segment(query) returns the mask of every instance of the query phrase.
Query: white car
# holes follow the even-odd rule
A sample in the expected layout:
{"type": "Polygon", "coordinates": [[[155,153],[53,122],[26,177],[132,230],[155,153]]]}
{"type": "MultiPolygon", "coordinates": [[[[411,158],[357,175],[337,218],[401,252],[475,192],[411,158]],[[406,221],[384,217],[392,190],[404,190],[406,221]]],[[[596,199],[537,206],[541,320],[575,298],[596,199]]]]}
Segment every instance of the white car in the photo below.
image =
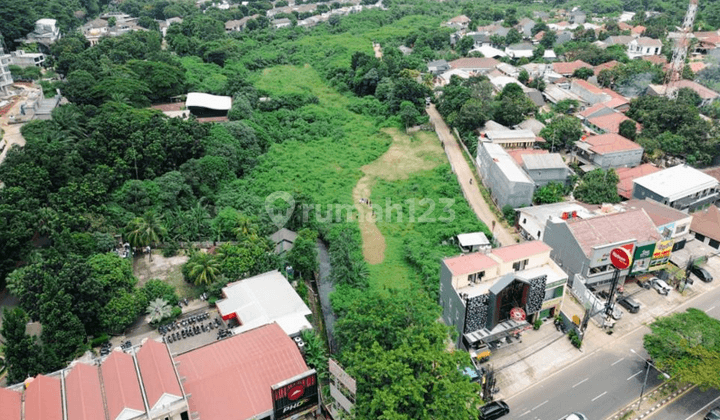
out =
{"type": "Polygon", "coordinates": [[[652,287],[660,294],[664,295],[668,295],[669,293],[672,289],[666,282],[658,278],[653,278],[652,281],[652,287]]]}
{"type": "Polygon", "coordinates": [[[588,420],[588,419],[584,414],[575,412],[577,413],[572,413],[560,419],[561,420],[588,420]]]}

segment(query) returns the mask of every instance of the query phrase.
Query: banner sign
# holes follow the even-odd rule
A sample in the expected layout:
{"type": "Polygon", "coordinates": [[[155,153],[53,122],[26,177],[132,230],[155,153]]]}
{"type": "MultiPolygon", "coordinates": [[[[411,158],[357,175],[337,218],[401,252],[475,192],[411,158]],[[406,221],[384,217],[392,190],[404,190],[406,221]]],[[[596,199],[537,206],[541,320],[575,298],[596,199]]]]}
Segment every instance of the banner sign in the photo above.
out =
{"type": "Polygon", "coordinates": [[[673,240],[668,240],[666,241],[661,241],[656,244],[655,249],[653,255],[653,259],[659,259],[668,258],[672,251],[673,244],[673,240]]]}
{"type": "Polygon", "coordinates": [[[274,415],[275,420],[280,420],[288,418],[301,412],[305,412],[313,407],[319,405],[319,397],[316,371],[313,369],[295,377],[275,385],[271,386],[274,415]]]}

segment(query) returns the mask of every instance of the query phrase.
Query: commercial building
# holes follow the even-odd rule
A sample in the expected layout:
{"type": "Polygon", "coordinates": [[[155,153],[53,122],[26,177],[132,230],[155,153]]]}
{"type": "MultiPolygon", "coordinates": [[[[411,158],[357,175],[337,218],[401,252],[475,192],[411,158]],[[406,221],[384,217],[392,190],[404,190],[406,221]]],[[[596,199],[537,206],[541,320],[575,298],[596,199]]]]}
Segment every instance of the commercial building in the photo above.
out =
{"type": "Polygon", "coordinates": [[[49,375],[40,375],[25,382],[0,390],[0,420],[95,420],[99,419],[120,420],[221,420],[236,419],[240,420],[300,418],[306,414],[316,412],[319,403],[316,371],[307,368],[297,344],[276,324],[270,324],[207,345],[180,355],[173,357],[165,344],[152,340],[145,340],[141,345],[122,351],[118,348],[103,359],[95,360],[91,363],[75,362],[67,368],[49,375]]]}
{"type": "Polygon", "coordinates": [[[487,187],[494,202],[501,208],[507,205],[515,208],[531,204],[535,188],[535,184],[505,151],[500,145],[487,142],[479,142],[478,147],[477,161],[483,183],[487,187]]]}
{"type": "Polygon", "coordinates": [[[602,168],[603,169],[623,167],[632,167],[637,166],[641,163],[643,152],[643,148],[638,144],[617,134],[608,133],[600,135],[585,137],[575,143],[575,150],[574,159],[582,165],[589,165],[588,169],[602,168]]]}
{"type": "Polygon", "coordinates": [[[218,312],[225,321],[232,320],[240,324],[232,330],[237,334],[267,324],[275,322],[290,336],[295,336],[305,329],[313,329],[306,316],[311,314],[310,310],[284,276],[279,271],[275,270],[269,272],[228,284],[222,291],[224,299],[217,301],[218,312]]]}
{"type": "MultiPolygon", "coordinates": [[[[662,239],[651,219],[643,209],[639,209],[584,219],[569,218],[567,221],[555,216],[547,220],[543,241],[553,248],[552,257],[568,275],[570,284],[577,282],[589,285],[599,285],[609,283],[615,270],[609,259],[611,250],[617,247],[624,247],[633,256],[636,249],[652,245],[653,249],[657,246],[663,248],[662,239]]],[[[621,284],[630,270],[626,269],[620,272],[621,284]]]]}
{"type": "Polygon", "coordinates": [[[633,192],[632,197],[640,199],[649,198],[684,212],[693,212],[718,201],[720,186],[717,179],[687,165],[678,165],[634,180],[633,192]]]}
{"type": "Polygon", "coordinates": [[[443,321],[457,330],[458,336],[455,346],[471,350],[484,343],[489,343],[513,336],[530,327],[529,323],[536,319],[551,317],[560,312],[567,276],[550,258],[551,247],[538,240],[495,249],[488,254],[476,253],[447,258],[441,262],[440,275],[440,303],[443,308],[443,321]]]}
{"type": "Polygon", "coordinates": [[[570,170],[563,160],[560,154],[556,153],[550,153],[548,154],[527,154],[522,156],[523,163],[522,168],[526,171],[537,187],[542,187],[552,182],[566,185],[570,174],[570,170]]]}

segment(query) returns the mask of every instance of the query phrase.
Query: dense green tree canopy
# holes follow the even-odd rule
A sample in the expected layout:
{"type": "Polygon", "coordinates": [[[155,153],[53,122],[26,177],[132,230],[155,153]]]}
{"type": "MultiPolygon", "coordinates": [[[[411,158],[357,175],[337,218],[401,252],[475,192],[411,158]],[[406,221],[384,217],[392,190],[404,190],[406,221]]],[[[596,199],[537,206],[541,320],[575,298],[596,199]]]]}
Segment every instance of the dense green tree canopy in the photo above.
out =
{"type": "Polygon", "coordinates": [[[597,169],[585,174],[575,189],[574,194],[577,199],[588,204],[617,203],[621,200],[617,192],[617,186],[619,179],[614,169],[603,170],[597,169]]]}
{"type": "Polygon", "coordinates": [[[650,326],[652,332],[644,336],[644,346],[657,367],[668,374],[675,380],[679,382],[697,384],[703,389],[720,387],[720,330],[720,321],[695,308],[690,308],[685,312],[675,314],[657,319],[650,326]]]}

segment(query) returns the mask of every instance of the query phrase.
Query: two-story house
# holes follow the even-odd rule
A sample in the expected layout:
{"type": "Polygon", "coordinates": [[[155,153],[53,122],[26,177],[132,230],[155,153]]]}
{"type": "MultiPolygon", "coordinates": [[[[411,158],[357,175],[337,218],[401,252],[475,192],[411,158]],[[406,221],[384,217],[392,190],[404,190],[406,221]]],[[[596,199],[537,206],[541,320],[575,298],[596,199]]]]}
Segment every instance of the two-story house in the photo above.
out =
{"type": "Polygon", "coordinates": [[[567,276],[550,257],[551,248],[543,242],[533,241],[495,249],[486,254],[480,253],[469,254],[445,259],[441,262],[440,275],[440,303],[443,308],[443,321],[457,330],[458,336],[455,345],[460,348],[470,349],[514,335],[530,327],[529,322],[558,314],[562,303],[567,276]]]}

